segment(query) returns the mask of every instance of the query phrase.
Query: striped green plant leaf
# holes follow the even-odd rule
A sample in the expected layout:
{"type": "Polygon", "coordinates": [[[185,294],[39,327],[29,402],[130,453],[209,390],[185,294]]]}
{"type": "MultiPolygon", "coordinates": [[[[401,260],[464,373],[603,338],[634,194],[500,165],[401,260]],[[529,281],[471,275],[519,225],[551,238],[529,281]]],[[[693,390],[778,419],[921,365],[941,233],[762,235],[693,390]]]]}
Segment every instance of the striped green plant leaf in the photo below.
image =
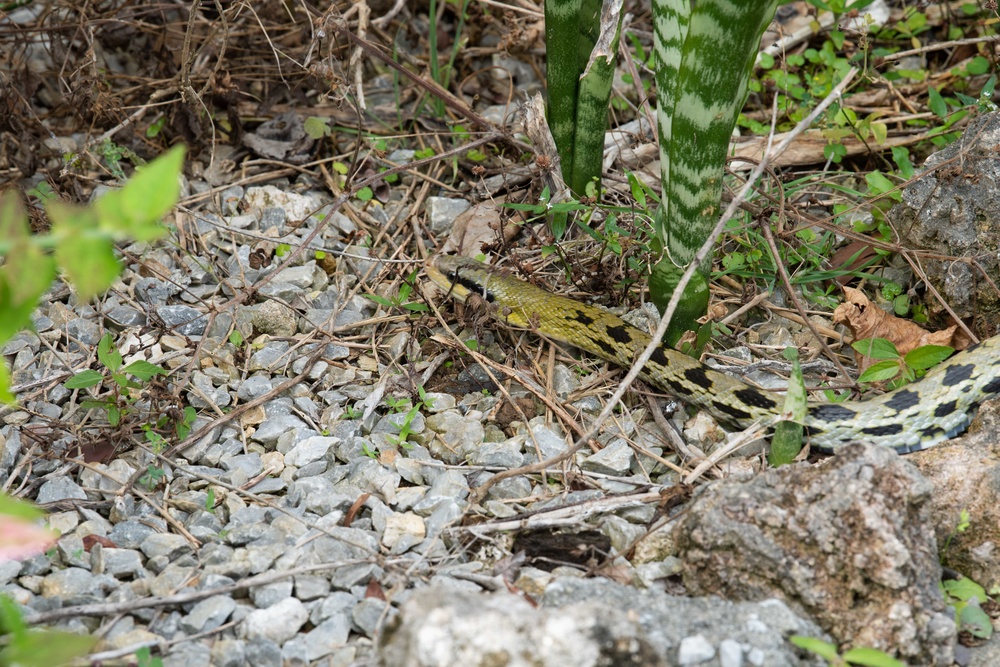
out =
{"type": "Polygon", "coordinates": [[[577,97],[579,78],[596,38],[596,29],[600,8],[600,0],[546,0],[544,4],[546,40],[546,81],[548,93],[548,122],[560,156],[564,178],[568,178],[572,171],[577,97]],[[583,50],[587,55],[580,56],[583,50]]]}
{"type": "Polygon", "coordinates": [[[588,185],[596,178],[598,187],[602,169],[609,104],[616,63],[622,23],[622,0],[605,0],[600,23],[601,31],[590,55],[585,69],[580,78],[576,112],[576,132],[573,150],[572,174],[568,182],[571,190],[578,195],[583,196],[588,185]]]}
{"type": "Polygon", "coordinates": [[[605,0],[602,11],[602,0],[545,0],[548,104],[547,113],[549,126],[558,149],[563,177],[575,195],[584,196],[588,184],[600,175],[603,156],[603,140],[607,125],[608,108],[620,33],[622,0],[605,0]]]}
{"type": "MultiPolygon", "coordinates": [[[[670,182],[671,164],[670,139],[672,135],[672,122],[677,102],[677,89],[685,39],[690,19],[690,0],[653,0],[654,50],[657,64],[655,75],[657,94],[657,119],[661,168],[661,184],[665,196],[670,182]]],[[[657,226],[662,239],[666,239],[665,229],[670,218],[670,197],[663,196],[656,216],[657,226]]]]}
{"type": "Polygon", "coordinates": [[[654,22],[660,65],[657,77],[661,150],[663,190],[670,207],[662,206],[657,216],[659,230],[672,260],[680,266],[689,263],[712,229],[720,212],[723,170],[731,133],[747,92],[747,83],[762,32],[772,19],[777,4],[776,0],[697,0],[689,16],[686,33],[682,33],[686,6],[685,0],[653,0],[654,22]],[[679,42],[683,44],[677,67],[679,42]]]}

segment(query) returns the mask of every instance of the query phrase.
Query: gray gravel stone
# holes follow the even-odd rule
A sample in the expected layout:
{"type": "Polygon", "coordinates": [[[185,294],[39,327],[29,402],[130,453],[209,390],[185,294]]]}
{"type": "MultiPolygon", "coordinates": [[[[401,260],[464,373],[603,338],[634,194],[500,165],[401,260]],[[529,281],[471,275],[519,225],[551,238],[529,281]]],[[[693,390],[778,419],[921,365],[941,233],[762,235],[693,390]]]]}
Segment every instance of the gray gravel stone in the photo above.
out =
{"type": "Polygon", "coordinates": [[[314,275],[317,269],[315,261],[311,261],[301,266],[295,266],[287,268],[281,271],[275,276],[274,280],[291,284],[302,290],[305,290],[313,285],[314,275]]]}
{"type": "Polygon", "coordinates": [[[213,642],[211,649],[211,654],[210,658],[212,667],[243,667],[249,662],[246,653],[246,643],[241,640],[224,638],[222,637],[213,642]]]}
{"type": "Polygon", "coordinates": [[[270,207],[263,210],[258,225],[262,230],[266,230],[272,227],[282,231],[287,220],[287,215],[284,209],[277,207],[270,207]]]}
{"type": "Polygon", "coordinates": [[[81,536],[74,534],[68,534],[62,536],[56,544],[60,559],[63,564],[76,567],[90,568],[91,564],[90,557],[87,553],[81,536]]]}
{"type": "Polygon", "coordinates": [[[678,664],[684,667],[705,662],[715,657],[716,650],[712,643],[707,640],[704,636],[698,634],[685,637],[681,640],[678,650],[678,664]]]}
{"type": "Polygon", "coordinates": [[[0,561],[0,584],[7,584],[12,579],[21,573],[21,562],[13,559],[4,559],[0,561]]]}
{"type": "Polygon", "coordinates": [[[357,603],[352,612],[352,618],[354,623],[366,637],[373,637],[383,622],[389,623],[399,613],[385,601],[372,598],[367,598],[357,603]]]}
{"type": "Polygon", "coordinates": [[[553,391],[559,398],[564,400],[581,385],[580,377],[569,368],[562,364],[556,364],[553,369],[552,382],[552,387],[553,391]]]}
{"type": "Polygon", "coordinates": [[[509,468],[517,468],[523,464],[524,456],[521,451],[524,440],[522,436],[501,442],[488,442],[471,449],[465,458],[470,465],[509,468]]]}
{"type": "Polygon", "coordinates": [[[730,639],[725,639],[719,643],[718,650],[719,656],[719,660],[721,667],[741,667],[744,663],[743,647],[740,642],[730,639]]]}
{"type": "Polygon", "coordinates": [[[239,205],[244,196],[244,187],[237,185],[226,187],[218,196],[218,200],[220,204],[222,214],[226,216],[232,216],[237,214],[239,209],[239,205]]]}
{"type": "Polygon", "coordinates": [[[341,360],[349,358],[350,354],[350,350],[347,346],[331,343],[327,345],[323,355],[327,360],[341,360]]]}
{"type": "Polygon", "coordinates": [[[450,394],[438,392],[426,392],[424,401],[426,410],[430,413],[438,413],[447,411],[456,407],[456,400],[454,396],[450,394]]]}
{"type": "Polygon", "coordinates": [[[429,516],[439,506],[445,504],[454,504],[467,498],[470,490],[464,474],[457,470],[447,470],[435,480],[423,499],[414,505],[414,512],[422,516],[429,516]]]}
{"type": "Polygon", "coordinates": [[[439,434],[440,438],[434,438],[427,445],[434,456],[440,460],[450,464],[460,463],[464,458],[465,452],[477,447],[482,443],[485,432],[481,421],[467,418],[455,411],[445,411],[426,417],[426,427],[439,434]]]}
{"type": "Polygon", "coordinates": [[[176,285],[153,277],[140,278],[135,284],[133,288],[136,296],[139,300],[151,305],[165,305],[171,297],[178,293],[180,290],[176,285]]]}
{"type": "Polygon", "coordinates": [[[629,474],[634,458],[634,451],[624,439],[618,438],[613,440],[599,451],[584,458],[580,468],[584,470],[618,476],[623,476],[629,474]]]}
{"type": "Polygon", "coordinates": [[[253,611],[244,619],[239,628],[242,637],[252,640],[262,638],[280,644],[291,639],[308,620],[308,613],[301,601],[291,597],[280,601],[270,607],[253,611]]]}
{"type": "Polygon", "coordinates": [[[249,488],[249,492],[256,494],[276,494],[287,490],[288,484],[282,479],[271,477],[266,477],[256,484],[249,488]]]}
{"type": "Polygon", "coordinates": [[[295,302],[305,295],[303,290],[293,284],[284,282],[272,281],[267,283],[260,288],[260,295],[268,299],[288,303],[295,302]]]}
{"type": "Polygon", "coordinates": [[[428,536],[437,536],[443,529],[452,525],[461,519],[468,505],[466,501],[459,501],[445,498],[434,507],[434,511],[427,518],[425,522],[426,530],[428,536]]]}
{"type": "Polygon", "coordinates": [[[271,607],[282,601],[291,597],[293,592],[293,583],[290,579],[252,587],[249,590],[250,598],[258,608],[262,609],[271,607]]]}
{"type": "Polygon", "coordinates": [[[390,503],[394,502],[396,488],[400,485],[401,478],[398,474],[370,458],[363,458],[350,464],[351,470],[347,481],[364,491],[378,493],[390,503]]]}
{"type": "Polygon", "coordinates": [[[288,502],[294,506],[303,508],[318,515],[325,516],[337,511],[342,512],[349,508],[357,496],[342,486],[338,487],[324,477],[312,477],[294,481],[289,487],[288,502]]]}
{"type": "Polygon", "coordinates": [[[426,208],[431,228],[436,235],[449,231],[458,216],[470,208],[470,203],[463,199],[457,199],[442,197],[427,197],[426,208]]]}
{"type": "Polygon", "coordinates": [[[90,554],[92,571],[96,574],[104,573],[118,578],[139,577],[145,576],[141,552],[133,549],[105,548],[98,544],[93,547],[90,554]]]}
{"type": "Polygon", "coordinates": [[[204,331],[207,324],[207,317],[203,315],[197,310],[191,307],[183,305],[156,306],[156,313],[168,328],[183,336],[200,336],[204,331]]]}
{"type": "Polygon", "coordinates": [[[493,485],[488,492],[488,497],[496,499],[508,499],[525,498],[530,496],[532,488],[531,482],[527,478],[518,476],[505,479],[493,485]]]}
{"type": "MultiPolygon", "coordinates": [[[[566,441],[565,437],[555,432],[541,421],[532,420],[530,430],[538,447],[544,460],[561,454],[568,450],[569,446],[566,441]]],[[[527,452],[525,456],[527,462],[533,462],[537,460],[534,450],[533,443],[529,442],[526,446],[527,452]]]]}
{"type": "Polygon", "coordinates": [[[193,554],[193,548],[186,538],[180,535],[168,533],[155,533],[148,536],[142,543],[140,547],[143,553],[150,558],[161,556],[173,561],[184,555],[193,554]]]}
{"type": "Polygon", "coordinates": [[[200,459],[203,463],[213,466],[219,466],[223,460],[242,454],[244,450],[243,443],[235,438],[228,438],[221,442],[210,445],[203,455],[200,459]]]}
{"type": "Polygon", "coordinates": [[[96,593],[97,582],[95,576],[87,570],[75,567],[69,567],[45,576],[41,583],[40,595],[47,598],[69,598],[96,593]]]}
{"type": "Polygon", "coordinates": [[[256,453],[240,454],[223,458],[220,462],[220,466],[227,470],[241,469],[249,479],[261,474],[264,468],[262,459],[260,454],[256,453]]]}
{"type": "Polygon", "coordinates": [[[239,508],[231,514],[229,523],[224,527],[227,532],[226,539],[229,544],[236,545],[244,545],[261,537],[267,530],[266,511],[263,507],[255,506],[239,508]]]}
{"type": "Polygon", "coordinates": [[[294,580],[295,592],[295,596],[302,601],[309,601],[327,596],[330,592],[330,583],[328,579],[322,576],[316,575],[297,575],[294,580]]]}
{"type": "Polygon", "coordinates": [[[263,347],[252,355],[247,366],[250,372],[265,370],[266,371],[274,371],[278,369],[279,365],[290,363],[292,359],[287,354],[290,344],[286,341],[273,341],[268,343],[263,347]]]}
{"type": "Polygon", "coordinates": [[[288,554],[288,549],[284,543],[273,542],[265,543],[259,542],[249,546],[246,551],[251,573],[256,574],[266,571],[284,555],[288,554]]]}
{"type": "Polygon", "coordinates": [[[276,301],[269,300],[259,305],[254,312],[251,321],[256,335],[266,334],[278,337],[292,337],[297,331],[297,316],[292,309],[276,301]]]}
{"type": "Polygon", "coordinates": [[[109,309],[105,313],[105,317],[108,323],[119,329],[143,326],[147,323],[147,318],[145,314],[133,308],[119,305],[109,309]]]}
{"type": "Polygon", "coordinates": [[[231,402],[231,396],[225,388],[217,388],[210,377],[204,373],[196,371],[192,375],[192,383],[199,391],[192,390],[186,393],[187,398],[192,407],[201,410],[208,408],[220,408],[228,406],[231,402]]]}
{"type": "Polygon", "coordinates": [[[179,565],[176,563],[168,563],[156,576],[149,584],[149,591],[154,595],[171,595],[190,583],[195,579],[191,576],[195,573],[195,568],[187,565],[179,565]]]}
{"type": "Polygon", "coordinates": [[[267,420],[258,427],[257,431],[253,434],[252,439],[263,444],[269,448],[273,448],[277,443],[279,437],[283,434],[288,432],[306,428],[306,423],[301,419],[293,415],[285,414],[274,416],[268,415],[267,420]]]}
{"type": "Polygon", "coordinates": [[[49,503],[71,499],[87,500],[87,496],[84,490],[78,484],[68,477],[60,477],[58,478],[49,480],[42,484],[36,497],[36,502],[43,505],[49,503]]]}
{"type": "Polygon", "coordinates": [[[403,512],[405,513],[390,513],[385,523],[385,528],[382,534],[382,544],[393,554],[399,554],[404,553],[412,547],[420,543],[426,537],[426,529],[423,519],[415,513],[403,512]]]}
{"type": "Polygon", "coordinates": [[[198,602],[182,620],[180,626],[183,631],[193,634],[213,630],[224,624],[235,609],[235,603],[231,597],[223,595],[217,595],[198,602]]]}
{"type": "Polygon", "coordinates": [[[274,384],[269,374],[263,373],[255,373],[240,383],[237,390],[237,395],[240,400],[244,402],[249,402],[255,400],[273,389],[274,384]]]}
{"type": "Polygon", "coordinates": [[[285,454],[284,459],[286,465],[299,467],[315,461],[323,460],[331,448],[340,443],[340,439],[335,437],[315,436],[305,439],[297,443],[285,454]]]}
{"type": "Polygon", "coordinates": [[[323,621],[331,618],[340,617],[346,623],[350,624],[351,611],[358,600],[349,593],[341,591],[336,591],[327,596],[317,604],[312,604],[310,614],[310,622],[314,625],[318,625],[323,621]]]}
{"type": "Polygon", "coordinates": [[[300,665],[304,666],[308,664],[307,650],[302,635],[298,635],[285,642],[282,646],[282,665],[300,665]]]}
{"type": "Polygon", "coordinates": [[[423,432],[425,428],[425,419],[422,413],[418,412],[411,416],[408,413],[409,407],[407,411],[392,413],[383,416],[376,424],[372,432],[377,433],[399,434],[405,424],[409,421],[408,428],[411,433],[419,434],[423,432]]]}
{"type": "Polygon", "coordinates": [[[395,463],[396,470],[404,480],[410,483],[422,486],[424,483],[424,470],[426,466],[418,461],[408,458],[400,458],[395,463]]]}
{"type": "Polygon", "coordinates": [[[346,644],[348,639],[351,628],[350,620],[345,616],[338,616],[327,619],[306,634],[303,638],[307,658],[310,662],[317,661],[329,655],[346,644]]]}
{"type": "Polygon", "coordinates": [[[211,649],[206,645],[199,642],[180,642],[172,647],[163,658],[163,667],[191,667],[195,665],[209,665],[211,658],[211,649]]]}
{"type": "Polygon", "coordinates": [[[280,645],[270,640],[263,637],[260,637],[247,640],[245,647],[246,662],[254,667],[274,667],[278,665],[282,665],[282,655],[280,645]]]}

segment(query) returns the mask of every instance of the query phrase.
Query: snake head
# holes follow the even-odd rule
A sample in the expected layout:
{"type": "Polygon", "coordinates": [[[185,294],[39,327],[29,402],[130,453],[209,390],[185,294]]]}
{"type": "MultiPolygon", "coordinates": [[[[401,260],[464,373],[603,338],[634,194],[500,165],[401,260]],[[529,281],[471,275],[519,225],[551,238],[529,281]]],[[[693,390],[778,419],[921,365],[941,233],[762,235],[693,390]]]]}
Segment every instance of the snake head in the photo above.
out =
{"type": "Polygon", "coordinates": [[[484,297],[488,301],[492,301],[492,295],[488,288],[488,282],[493,274],[486,265],[471,258],[456,256],[447,256],[439,255],[429,259],[425,267],[425,272],[432,282],[453,297],[463,302],[472,294],[477,294],[484,297]]]}

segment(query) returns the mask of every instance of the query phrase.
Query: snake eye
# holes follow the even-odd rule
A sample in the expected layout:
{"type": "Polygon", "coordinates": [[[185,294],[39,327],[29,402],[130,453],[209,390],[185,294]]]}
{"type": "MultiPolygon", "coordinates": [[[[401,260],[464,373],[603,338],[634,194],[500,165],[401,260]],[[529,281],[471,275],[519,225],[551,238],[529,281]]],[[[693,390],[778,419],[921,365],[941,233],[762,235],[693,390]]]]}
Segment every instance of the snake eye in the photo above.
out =
{"type": "Polygon", "coordinates": [[[453,282],[457,282],[459,278],[459,272],[456,268],[455,270],[451,271],[448,276],[451,281],[453,282]]]}

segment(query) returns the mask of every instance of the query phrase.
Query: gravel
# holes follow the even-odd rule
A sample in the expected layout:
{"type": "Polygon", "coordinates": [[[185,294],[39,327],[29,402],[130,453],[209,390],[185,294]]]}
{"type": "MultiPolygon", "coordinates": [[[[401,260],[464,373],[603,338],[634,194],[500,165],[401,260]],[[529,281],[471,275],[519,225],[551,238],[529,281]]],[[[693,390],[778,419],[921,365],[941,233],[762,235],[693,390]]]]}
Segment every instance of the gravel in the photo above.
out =
{"type": "MultiPolygon", "coordinates": [[[[293,247],[320,223],[307,213],[329,201],[304,180],[301,187],[231,187],[218,194],[218,227],[196,223],[204,245],[193,249],[129,247],[131,255],[155,259],[171,276],[149,277],[140,263],[126,265],[112,304],[99,312],[68,297],[54,298],[35,313],[37,331],[18,334],[4,349],[16,385],[32,383],[20,396],[22,408],[0,411],[0,481],[47,507],[50,525],[61,533],[55,549],[22,562],[0,562],[0,589],[22,606],[29,619],[72,631],[102,634],[98,652],[152,645],[168,665],[388,665],[475,664],[475,644],[498,632],[497,647],[544,653],[542,664],[592,664],[559,660],[552,646],[585,655],[599,629],[658,665],[818,665],[783,640],[788,631],[824,637],[817,625],[773,601],[739,603],[665,595],[681,570],[670,530],[649,531],[661,518],[678,477],[665,464],[682,464],[645,408],[622,412],[599,432],[602,449],[583,448],[544,472],[503,478],[502,472],[568,453],[574,439],[550,414],[537,414],[531,394],[518,384],[507,388],[528,412],[498,424],[505,399],[483,368],[452,352],[457,391],[424,374],[443,348],[429,339],[448,337],[433,319],[407,320],[359,295],[372,293],[359,282],[368,271],[373,285],[383,266],[360,245],[328,275],[311,252],[289,266],[253,260],[264,239],[281,232],[293,247]],[[123,423],[112,427],[104,410],[81,406],[90,392],[60,386],[69,373],[100,366],[91,354],[105,331],[113,332],[116,346],[169,370],[171,375],[125,395],[123,423]],[[607,538],[611,551],[592,553],[573,534],[586,528],[607,538]],[[508,532],[539,530],[538,543],[514,554],[508,532]],[[632,586],[580,580],[583,573],[598,571],[632,586]],[[266,280],[247,302],[230,301],[266,280]],[[447,646],[460,651],[435,662],[447,646]],[[198,418],[184,421],[189,406],[198,418]]],[[[557,364],[552,380],[553,395],[574,401],[574,419],[586,429],[602,405],[594,396],[572,399],[582,385],[579,369],[557,364]]],[[[353,222],[337,212],[314,243],[333,242],[353,222]]],[[[454,210],[434,199],[435,228],[454,210]]],[[[488,330],[480,345],[501,350],[488,330]]]]}

